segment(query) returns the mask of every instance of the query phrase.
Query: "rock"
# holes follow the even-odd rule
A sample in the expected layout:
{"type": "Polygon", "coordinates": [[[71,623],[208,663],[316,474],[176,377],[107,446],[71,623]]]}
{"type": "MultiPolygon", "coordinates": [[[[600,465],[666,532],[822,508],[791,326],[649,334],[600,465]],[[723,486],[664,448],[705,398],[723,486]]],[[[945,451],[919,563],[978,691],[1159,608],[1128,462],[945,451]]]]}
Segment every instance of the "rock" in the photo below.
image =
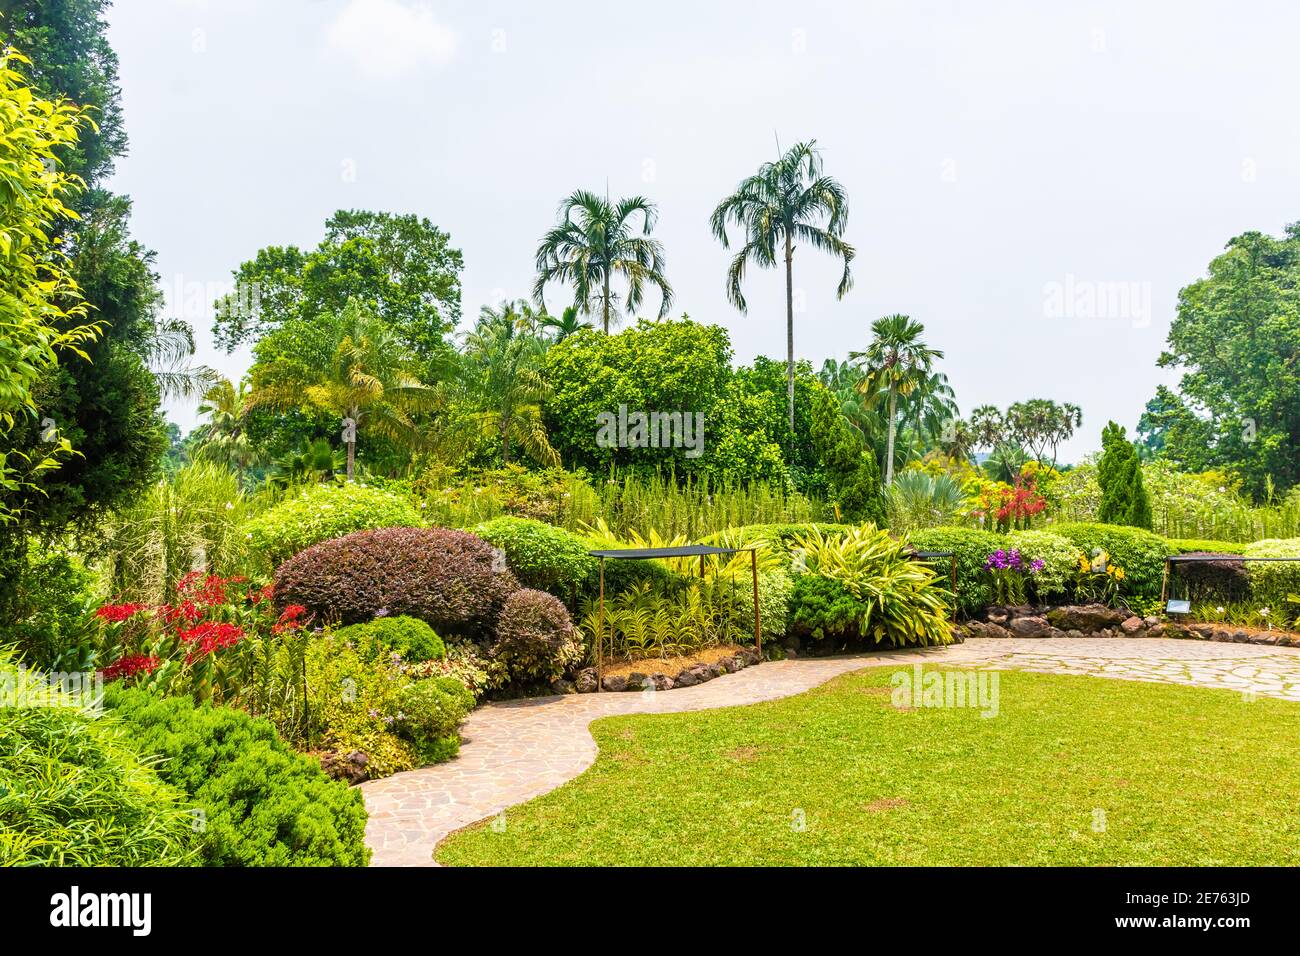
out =
{"type": "Polygon", "coordinates": [[[1004,611],[990,610],[986,617],[988,622],[1005,626],[1008,620],[1008,614],[1004,611]]]}
{"type": "Polygon", "coordinates": [[[1158,616],[1150,615],[1143,618],[1142,622],[1145,627],[1149,629],[1158,626],[1161,622],[1158,616]]]}
{"type": "Polygon", "coordinates": [[[1124,620],[1120,626],[1125,635],[1131,636],[1143,628],[1143,624],[1142,619],[1135,615],[1124,620]]]}
{"type": "Polygon", "coordinates": [[[603,684],[605,691],[623,691],[627,689],[628,685],[628,678],[620,675],[611,675],[604,678],[603,684]]]}
{"type": "Polygon", "coordinates": [[[691,668],[678,674],[674,681],[675,686],[682,687],[696,686],[700,681],[691,668]]]}
{"type": "Polygon", "coordinates": [[[742,654],[736,654],[731,660],[731,667],[733,672],[741,670],[748,666],[748,661],[742,654]]]}
{"type": "Polygon", "coordinates": [[[1033,615],[1021,616],[1011,621],[1009,628],[1012,635],[1018,637],[1041,637],[1048,636],[1051,626],[1045,618],[1033,615]]]}
{"type": "Polygon", "coordinates": [[[749,665],[755,665],[760,663],[760,657],[756,649],[750,648],[744,648],[740,653],[749,665]]]}
{"type": "Polygon", "coordinates": [[[1067,633],[1055,627],[1049,627],[1045,633],[1044,636],[1048,638],[1064,638],[1068,637],[1067,633]]]}
{"type": "Polygon", "coordinates": [[[1051,624],[1064,630],[1093,631],[1121,624],[1126,617],[1124,613],[1100,604],[1078,605],[1064,606],[1048,610],[1045,616],[1051,624]]]}
{"type": "Polygon", "coordinates": [[[369,756],[362,751],[354,751],[346,753],[336,751],[320,754],[321,767],[329,777],[353,784],[365,781],[369,776],[369,756]]]}
{"type": "Polygon", "coordinates": [[[1191,630],[1203,638],[1208,639],[1212,639],[1216,629],[1213,625],[1201,623],[1189,625],[1191,630]]]}
{"type": "Polygon", "coordinates": [[[588,693],[595,692],[598,687],[596,675],[594,668],[586,668],[579,673],[575,682],[575,688],[578,693],[588,693]]]}
{"type": "Polygon", "coordinates": [[[571,694],[576,692],[576,687],[575,683],[562,678],[559,678],[551,682],[550,688],[554,694],[571,694]]]}
{"type": "Polygon", "coordinates": [[[1238,629],[1232,633],[1231,638],[1233,642],[1240,643],[1247,643],[1250,641],[1250,637],[1246,631],[1238,629]]]}
{"type": "Polygon", "coordinates": [[[989,623],[984,625],[980,636],[987,638],[999,638],[1003,639],[1012,637],[1011,632],[1006,628],[1000,625],[993,623],[989,623]]]}
{"type": "Polygon", "coordinates": [[[723,658],[714,664],[709,666],[717,670],[717,676],[731,672],[731,660],[723,658]]]}
{"type": "Polygon", "coordinates": [[[648,677],[646,682],[643,682],[643,689],[648,689],[652,686],[655,691],[671,690],[674,685],[673,679],[662,673],[657,673],[648,677]]]}
{"type": "Polygon", "coordinates": [[[1179,636],[1175,634],[1167,634],[1167,629],[1165,624],[1158,622],[1148,627],[1146,636],[1150,637],[1179,636]]]}
{"type": "Polygon", "coordinates": [[[639,689],[643,687],[649,675],[639,672],[634,671],[629,674],[626,679],[628,688],[639,689]]]}

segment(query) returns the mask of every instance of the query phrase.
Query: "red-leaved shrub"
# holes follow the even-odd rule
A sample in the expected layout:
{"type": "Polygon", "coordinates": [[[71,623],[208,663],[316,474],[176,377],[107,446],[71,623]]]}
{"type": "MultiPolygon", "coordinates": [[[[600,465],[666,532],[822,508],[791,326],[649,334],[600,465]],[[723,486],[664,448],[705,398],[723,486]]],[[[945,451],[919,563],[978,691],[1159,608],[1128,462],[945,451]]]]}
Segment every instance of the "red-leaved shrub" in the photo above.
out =
{"type": "Polygon", "coordinates": [[[563,603],[548,593],[531,589],[522,589],[509,596],[502,609],[497,624],[496,635],[488,649],[489,656],[505,663],[511,684],[522,686],[550,681],[563,675],[567,669],[582,658],[583,649],[563,603]]]}
{"type": "Polygon", "coordinates": [[[388,528],[362,531],[316,544],[284,562],[276,572],[274,596],[278,606],[303,605],[321,621],[348,624],[365,622],[384,615],[406,615],[424,620],[441,635],[481,636],[488,634],[507,596],[520,589],[519,583],[503,564],[500,553],[484,540],[465,532],[436,528],[388,528]]]}

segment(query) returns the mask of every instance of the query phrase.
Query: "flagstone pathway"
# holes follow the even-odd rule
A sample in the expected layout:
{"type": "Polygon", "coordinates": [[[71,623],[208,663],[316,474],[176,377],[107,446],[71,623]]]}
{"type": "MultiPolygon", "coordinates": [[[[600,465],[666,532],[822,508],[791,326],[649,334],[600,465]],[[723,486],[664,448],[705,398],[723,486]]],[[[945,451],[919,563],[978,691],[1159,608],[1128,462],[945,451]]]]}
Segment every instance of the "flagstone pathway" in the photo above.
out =
{"type": "Polygon", "coordinates": [[[596,760],[597,748],[587,729],[592,720],[611,715],[692,711],[760,702],[801,693],[839,675],[867,667],[929,662],[968,665],[982,669],[1009,669],[1201,686],[1300,701],[1300,648],[1164,639],[972,639],[961,645],[826,658],[802,658],[766,663],[692,687],[658,691],[571,695],[487,704],[474,711],[463,725],[461,754],[452,761],[361,784],[369,816],[366,835],[373,852],[372,866],[432,866],[434,847],[449,833],[549,791],[576,777],[596,760]]]}

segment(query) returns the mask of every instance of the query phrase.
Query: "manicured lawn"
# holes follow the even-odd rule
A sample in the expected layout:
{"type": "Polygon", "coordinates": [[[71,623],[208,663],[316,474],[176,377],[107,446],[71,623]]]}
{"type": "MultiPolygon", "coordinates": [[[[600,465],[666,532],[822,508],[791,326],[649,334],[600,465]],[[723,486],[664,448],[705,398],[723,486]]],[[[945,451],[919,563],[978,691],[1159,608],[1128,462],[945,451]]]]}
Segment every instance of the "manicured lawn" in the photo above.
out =
{"type": "Polygon", "coordinates": [[[1300,705],[1227,692],[1084,677],[1001,672],[1000,715],[984,719],[976,709],[894,709],[888,667],[847,675],[806,694],[766,704],[689,714],[608,718],[592,725],[601,753],[597,763],[573,783],[507,813],[504,828],[481,825],[451,837],[437,852],[439,862],[455,865],[1040,864],[1285,864],[1300,864],[1300,705]]]}

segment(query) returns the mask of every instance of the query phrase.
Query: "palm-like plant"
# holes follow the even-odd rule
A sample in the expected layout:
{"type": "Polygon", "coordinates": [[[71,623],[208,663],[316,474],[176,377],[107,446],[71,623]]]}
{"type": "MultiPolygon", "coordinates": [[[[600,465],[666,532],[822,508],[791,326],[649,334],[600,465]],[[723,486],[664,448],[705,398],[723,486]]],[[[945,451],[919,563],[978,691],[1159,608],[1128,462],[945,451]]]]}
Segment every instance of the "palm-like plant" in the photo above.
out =
{"type": "Polygon", "coordinates": [[[559,456],[550,443],[542,420],[541,403],[549,390],[537,367],[547,345],[534,331],[539,321],[526,301],[504,302],[497,310],[485,305],[475,328],[464,336],[464,366],[462,378],[462,399],[468,407],[467,422],[482,434],[491,436],[499,442],[504,465],[511,463],[512,447],[517,446],[535,460],[545,465],[559,465],[559,456]]]}
{"type": "Polygon", "coordinates": [[[892,484],[894,469],[894,449],[897,426],[898,400],[900,396],[909,396],[923,386],[931,377],[933,360],[943,358],[943,352],[928,347],[921,339],[925,327],[904,314],[895,314],[876,320],[872,326],[873,339],[865,351],[850,353],[850,359],[863,364],[865,375],[855,386],[862,395],[883,395],[887,403],[886,487],[892,484]]]}
{"type": "Polygon", "coordinates": [[[346,478],[353,479],[355,467],[356,435],[364,429],[411,448],[421,447],[425,441],[411,414],[434,406],[438,393],[413,374],[419,363],[388,325],[353,299],[336,319],[334,352],[326,365],[307,374],[276,379],[254,388],[247,407],[262,405],[280,409],[317,408],[351,422],[353,427],[345,430],[347,450],[346,478]]]}
{"type": "Polygon", "coordinates": [[[843,259],[843,272],[836,294],[841,299],[851,287],[850,263],[856,252],[841,238],[847,219],[847,197],[838,181],[822,174],[822,161],[813,141],[796,144],[776,161],[762,164],[757,173],[741,181],[736,190],[716,207],[711,218],[711,229],[725,248],[729,248],[727,225],[735,224],[745,231],[745,243],[733,258],[727,276],[728,299],[743,313],[748,309],[741,287],[747,265],[752,261],[761,268],[776,268],[779,254],[784,259],[786,279],[788,409],[790,428],[794,429],[793,255],[797,243],[804,243],[843,259]]]}
{"type": "Polygon", "coordinates": [[[259,455],[249,440],[245,428],[245,414],[249,391],[246,383],[242,380],[237,386],[225,377],[218,377],[203,395],[197,412],[208,419],[195,430],[195,460],[206,460],[225,465],[238,472],[243,472],[257,463],[259,455]]]}
{"type": "Polygon", "coordinates": [[[658,318],[666,317],[674,295],[666,276],[663,244],[649,236],[657,219],[657,207],[642,196],[620,199],[616,204],[589,191],[577,190],[560,204],[557,226],[545,234],[536,253],[537,276],[532,295],[544,310],[544,290],[547,282],[561,281],[574,287],[575,307],[584,314],[601,313],[604,332],[609,333],[612,318],[620,311],[616,293],[610,288],[613,278],[620,275],[628,285],[623,305],[630,316],[640,307],[647,284],[657,286],[662,297],[658,318]]]}
{"type": "Polygon", "coordinates": [[[591,328],[590,324],[581,320],[578,316],[578,311],[576,307],[571,306],[565,308],[559,318],[545,313],[537,317],[537,327],[550,333],[550,342],[559,343],[582,329],[591,328]]]}

